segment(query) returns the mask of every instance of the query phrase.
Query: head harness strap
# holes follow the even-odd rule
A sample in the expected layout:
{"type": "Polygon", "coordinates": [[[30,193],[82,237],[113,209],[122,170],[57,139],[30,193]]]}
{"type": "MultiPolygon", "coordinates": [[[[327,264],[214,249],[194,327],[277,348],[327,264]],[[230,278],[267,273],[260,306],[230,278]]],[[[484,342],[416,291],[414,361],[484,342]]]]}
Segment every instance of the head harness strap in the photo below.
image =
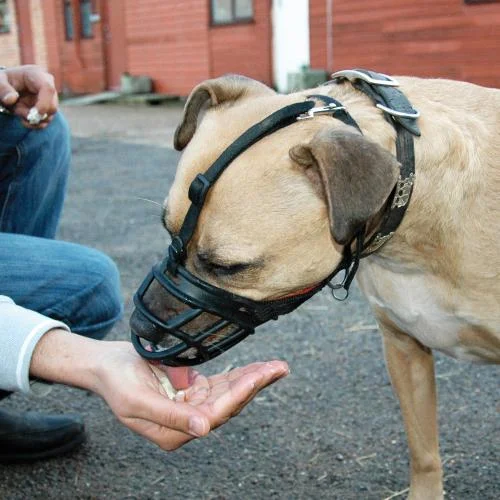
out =
{"type": "Polygon", "coordinates": [[[286,106],[273,113],[247,130],[222,152],[218,158],[205,173],[197,175],[190,185],[188,194],[191,204],[178,235],[173,240],[169,248],[169,263],[171,272],[175,272],[176,265],[184,259],[187,245],[193,234],[207,194],[210,188],[234,159],[251,146],[261,139],[277,130],[296,122],[297,117],[305,113],[314,107],[315,103],[311,100],[286,106]]]}

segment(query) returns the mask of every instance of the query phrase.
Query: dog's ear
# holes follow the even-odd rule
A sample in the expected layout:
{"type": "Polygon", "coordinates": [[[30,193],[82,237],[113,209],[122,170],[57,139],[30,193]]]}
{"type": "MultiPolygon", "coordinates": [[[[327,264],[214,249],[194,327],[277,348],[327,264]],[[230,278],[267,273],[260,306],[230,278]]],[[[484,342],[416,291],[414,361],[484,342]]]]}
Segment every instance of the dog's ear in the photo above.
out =
{"type": "Polygon", "coordinates": [[[243,97],[255,94],[256,95],[275,94],[273,90],[260,82],[240,75],[226,75],[221,77],[203,82],[194,88],[188,98],[185,105],[183,118],[175,133],[174,140],[174,148],[180,151],[185,148],[195,133],[199,114],[205,105],[214,106],[223,102],[234,101],[243,97]]]}
{"type": "Polygon", "coordinates": [[[374,215],[380,210],[390,194],[399,176],[399,164],[392,154],[375,143],[366,139],[360,134],[331,127],[318,132],[309,143],[293,147],[289,152],[291,159],[304,168],[306,174],[321,195],[325,197],[328,206],[331,232],[335,241],[340,244],[348,244],[360,228],[374,215]]]}

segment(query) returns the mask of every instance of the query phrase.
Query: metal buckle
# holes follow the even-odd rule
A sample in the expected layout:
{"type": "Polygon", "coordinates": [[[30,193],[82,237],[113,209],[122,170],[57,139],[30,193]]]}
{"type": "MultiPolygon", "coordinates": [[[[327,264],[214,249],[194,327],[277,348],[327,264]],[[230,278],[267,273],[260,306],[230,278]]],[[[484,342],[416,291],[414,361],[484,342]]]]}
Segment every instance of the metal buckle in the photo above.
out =
{"type": "Polygon", "coordinates": [[[340,110],[345,110],[345,106],[339,106],[334,103],[330,103],[324,106],[312,108],[305,113],[301,114],[302,115],[297,116],[297,120],[306,120],[314,118],[314,116],[318,115],[322,115],[333,114],[340,110]]]}
{"type": "Polygon", "coordinates": [[[392,86],[399,86],[399,82],[393,78],[387,75],[380,73],[379,74],[388,80],[383,80],[372,77],[365,73],[361,71],[352,69],[353,70],[344,70],[338,71],[332,74],[331,77],[333,79],[345,78],[351,81],[359,79],[373,85],[392,86]]]}
{"type": "Polygon", "coordinates": [[[409,112],[404,112],[395,110],[378,103],[376,107],[389,114],[393,116],[405,118],[416,119],[420,116],[420,113],[417,109],[416,111],[413,107],[413,113],[409,112]]]}

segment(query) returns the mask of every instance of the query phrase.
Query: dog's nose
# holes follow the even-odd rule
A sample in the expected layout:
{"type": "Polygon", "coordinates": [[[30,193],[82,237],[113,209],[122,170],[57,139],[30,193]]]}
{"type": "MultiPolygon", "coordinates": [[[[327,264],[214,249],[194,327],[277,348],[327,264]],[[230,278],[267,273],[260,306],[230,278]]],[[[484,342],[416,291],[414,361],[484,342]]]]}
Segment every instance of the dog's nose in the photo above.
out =
{"type": "Polygon", "coordinates": [[[134,309],[129,322],[130,327],[133,333],[138,336],[155,344],[158,344],[163,338],[163,333],[161,329],[155,324],[148,320],[138,309],[134,309]]]}

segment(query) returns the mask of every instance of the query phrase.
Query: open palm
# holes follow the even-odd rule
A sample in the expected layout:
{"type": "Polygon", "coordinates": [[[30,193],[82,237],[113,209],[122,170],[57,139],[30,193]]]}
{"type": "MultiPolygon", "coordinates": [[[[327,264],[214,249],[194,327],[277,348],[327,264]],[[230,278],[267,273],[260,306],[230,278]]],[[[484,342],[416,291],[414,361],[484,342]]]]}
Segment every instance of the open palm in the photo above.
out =
{"type": "Polygon", "coordinates": [[[139,356],[127,342],[109,342],[103,352],[103,359],[95,391],[102,396],[122,423],[135,432],[152,441],[162,448],[168,450],[176,449],[194,438],[204,436],[236,415],[251,401],[260,390],[288,374],[288,367],[285,362],[277,361],[254,363],[219,374],[207,377],[196,372],[189,372],[189,379],[186,374],[185,383],[179,384],[175,379],[179,377],[179,372],[188,373],[188,369],[175,369],[149,363],[139,356]],[[176,396],[174,400],[169,399],[161,382],[167,374],[177,388],[184,387],[176,396]]]}

